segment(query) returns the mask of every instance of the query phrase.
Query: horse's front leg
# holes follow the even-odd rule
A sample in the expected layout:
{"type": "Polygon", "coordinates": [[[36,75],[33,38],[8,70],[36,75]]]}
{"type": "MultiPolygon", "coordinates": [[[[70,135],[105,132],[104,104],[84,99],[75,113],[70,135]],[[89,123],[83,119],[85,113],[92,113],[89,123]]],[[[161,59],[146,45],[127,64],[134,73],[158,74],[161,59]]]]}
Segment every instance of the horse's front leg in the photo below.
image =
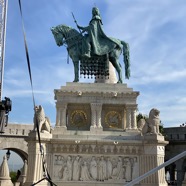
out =
{"type": "Polygon", "coordinates": [[[122,69],[119,63],[119,61],[116,69],[118,73],[118,78],[119,78],[117,83],[123,83],[122,76],[122,69]]]}
{"type": "Polygon", "coordinates": [[[109,59],[113,66],[114,66],[116,71],[117,71],[118,75],[118,82],[116,83],[123,83],[122,78],[122,69],[118,60],[116,57],[110,57],[110,59],[109,59]]]}
{"type": "Polygon", "coordinates": [[[72,82],[79,82],[79,60],[75,60],[74,62],[73,60],[74,68],[74,81],[72,82]]]}

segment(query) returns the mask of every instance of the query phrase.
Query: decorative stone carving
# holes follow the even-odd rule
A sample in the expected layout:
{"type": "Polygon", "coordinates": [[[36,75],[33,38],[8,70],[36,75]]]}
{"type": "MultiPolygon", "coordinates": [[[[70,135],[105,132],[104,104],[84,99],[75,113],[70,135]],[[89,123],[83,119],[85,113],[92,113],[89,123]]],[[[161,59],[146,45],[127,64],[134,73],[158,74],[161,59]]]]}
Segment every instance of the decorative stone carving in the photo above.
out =
{"type": "Polygon", "coordinates": [[[99,161],[98,164],[98,179],[99,181],[103,181],[107,179],[107,174],[106,165],[106,161],[105,161],[103,156],[102,156],[99,161]]]}
{"type": "Polygon", "coordinates": [[[120,180],[125,181],[130,181],[138,175],[134,172],[139,172],[139,165],[137,161],[138,158],[135,156],[131,157],[127,157],[121,156],[116,157],[110,156],[112,157],[106,156],[84,156],[76,155],[78,156],[66,155],[65,157],[61,155],[55,155],[54,158],[54,167],[53,169],[54,173],[54,177],[56,180],[71,181],[93,181],[100,182],[108,180],[116,182],[120,180]]]}
{"type": "Polygon", "coordinates": [[[67,130],[89,130],[90,128],[90,122],[91,124],[90,118],[90,114],[91,110],[90,109],[90,105],[88,104],[75,104],[71,103],[73,104],[68,104],[67,109],[66,116],[67,120],[66,127],[67,125],[67,130]]]}
{"type": "Polygon", "coordinates": [[[113,165],[112,164],[110,157],[108,157],[106,162],[107,170],[107,178],[110,179],[112,178],[113,165]]]}
{"type": "Polygon", "coordinates": [[[79,127],[83,127],[83,126],[87,125],[87,116],[86,112],[85,112],[82,110],[75,110],[75,111],[71,113],[71,117],[70,117],[72,125],[73,125],[79,128],[79,127]]]}
{"type": "Polygon", "coordinates": [[[122,159],[121,157],[118,157],[117,165],[116,166],[113,170],[113,173],[112,178],[115,179],[119,180],[123,180],[124,176],[124,169],[122,159]]]}
{"type": "Polygon", "coordinates": [[[38,124],[39,129],[39,133],[40,132],[44,133],[45,132],[51,133],[51,128],[52,130],[50,123],[50,121],[48,117],[45,117],[45,113],[43,107],[40,105],[35,107],[34,122],[34,130],[35,132],[38,124]]]}
{"type": "Polygon", "coordinates": [[[97,170],[98,170],[97,162],[95,156],[93,156],[90,163],[90,173],[91,177],[95,180],[97,180],[98,176],[97,170]]]}
{"type": "Polygon", "coordinates": [[[138,177],[139,175],[139,163],[137,157],[135,157],[131,159],[132,163],[132,180],[138,177]]]}
{"type": "Polygon", "coordinates": [[[131,163],[131,159],[127,157],[127,158],[124,159],[125,165],[125,176],[126,182],[128,182],[132,180],[131,176],[132,174],[132,168],[131,163]]]}
{"type": "Polygon", "coordinates": [[[106,114],[105,119],[105,124],[106,124],[108,128],[120,128],[121,126],[120,127],[121,123],[121,116],[119,112],[115,111],[110,111],[106,114]]]}
{"type": "Polygon", "coordinates": [[[85,161],[84,161],[81,166],[81,175],[80,180],[83,181],[88,181],[92,180],[92,178],[89,171],[87,162],[85,161]]]}
{"type": "Polygon", "coordinates": [[[160,111],[157,109],[153,108],[149,113],[149,118],[147,119],[141,119],[139,120],[137,126],[138,124],[138,128],[142,133],[143,134],[152,134],[161,135],[159,131],[160,120],[159,115],[160,111]]]}
{"type": "Polygon", "coordinates": [[[77,156],[74,161],[73,164],[73,176],[72,177],[74,181],[78,181],[80,178],[81,163],[81,160],[79,156],[77,156]]]}
{"type": "Polygon", "coordinates": [[[100,103],[91,103],[91,114],[92,112],[91,127],[94,128],[102,128],[101,122],[101,118],[102,104],[100,103]]]}
{"type": "Polygon", "coordinates": [[[52,151],[52,152],[57,153],[62,153],[60,152],[67,153],[76,154],[77,152],[79,153],[94,154],[113,154],[113,152],[116,156],[116,154],[120,155],[124,154],[128,155],[133,154],[131,155],[140,154],[142,150],[140,147],[134,146],[124,146],[116,141],[108,145],[89,144],[89,145],[81,143],[79,144],[80,141],[76,140],[75,141],[76,144],[71,144],[67,145],[63,144],[53,144],[52,151]]]}
{"type": "Polygon", "coordinates": [[[159,131],[160,120],[159,115],[160,111],[158,109],[154,108],[152,109],[151,110],[149,114],[149,119],[148,123],[149,121],[150,133],[156,134],[160,134],[159,131]]]}

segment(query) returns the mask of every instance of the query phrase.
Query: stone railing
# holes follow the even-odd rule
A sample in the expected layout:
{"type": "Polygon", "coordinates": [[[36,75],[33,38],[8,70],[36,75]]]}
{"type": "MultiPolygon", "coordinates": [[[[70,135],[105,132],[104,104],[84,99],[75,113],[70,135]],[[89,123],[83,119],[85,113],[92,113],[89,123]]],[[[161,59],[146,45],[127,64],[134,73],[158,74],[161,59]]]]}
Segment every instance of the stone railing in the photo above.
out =
{"type": "Polygon", "coordinates": [[[28,136],[28,134],[32,129],[33,131],[33,124],[8,124],[8,125],[5,129],[5,133],[1,134],[1,136],[8,136],[6,135],[11,136],[28,136]]]}

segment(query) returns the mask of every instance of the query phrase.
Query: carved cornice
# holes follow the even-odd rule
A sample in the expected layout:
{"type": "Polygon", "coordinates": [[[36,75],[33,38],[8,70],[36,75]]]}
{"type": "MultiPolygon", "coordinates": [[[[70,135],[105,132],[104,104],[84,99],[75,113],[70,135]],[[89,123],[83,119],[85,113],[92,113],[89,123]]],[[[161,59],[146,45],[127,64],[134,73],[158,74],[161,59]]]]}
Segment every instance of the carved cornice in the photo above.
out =
{"type": "Polygon", "coordinates": [[[62,153],[67,154],[65,153],[76,154],[106,154],[119,155],[123,155],[142,154],[143,150],[142,145],[138,144],[133,145],[128,143],[126,144],[118,142],[97,143],[96,142],[92,143],[89,143],[85,141],[84,141],[77,140],[72,142],[68,141],[61,143],[52,143],[52,145],[50,148],[50,152],[55,153],[62,153]]]}

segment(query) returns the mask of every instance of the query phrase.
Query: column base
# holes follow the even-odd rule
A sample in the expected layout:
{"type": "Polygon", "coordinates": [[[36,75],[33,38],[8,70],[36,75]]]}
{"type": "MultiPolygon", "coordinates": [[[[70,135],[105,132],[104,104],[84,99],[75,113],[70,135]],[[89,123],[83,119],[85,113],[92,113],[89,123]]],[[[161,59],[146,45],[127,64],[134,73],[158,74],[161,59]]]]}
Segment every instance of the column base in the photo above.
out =
{"type": "Polygon", "coordinates": [[[96,127],[96,128],[92,126],[90,128],[90,132],[93,133],[98,133],[103,132],[103,127],[99,128],[96,127]]]}

